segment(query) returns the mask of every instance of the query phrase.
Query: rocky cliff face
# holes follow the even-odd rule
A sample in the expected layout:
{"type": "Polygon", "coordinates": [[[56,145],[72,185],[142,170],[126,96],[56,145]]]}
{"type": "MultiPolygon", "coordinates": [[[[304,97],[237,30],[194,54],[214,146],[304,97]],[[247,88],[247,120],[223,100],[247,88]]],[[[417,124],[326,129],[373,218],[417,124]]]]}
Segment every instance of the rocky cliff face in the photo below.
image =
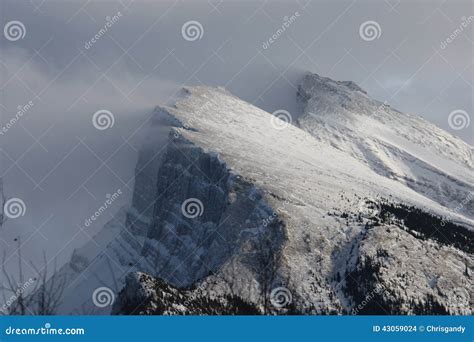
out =
{"type": "Polygon", "coordinates": [[[242,313],[246,310],[264,314],[298,314],[431,313],[470,314],[472,305],[472,201],[471,148],[439,129],[433,133],[422,120],[388,109],[373,116],[371,112],[380,106],[353,82],[337,82],[310,74],[298,92],[305,110],[296,125],[289,125],[219,88],[197,87],[188,89],[175,106],[157,108],[154,122],[171,126],[166,139],[161,144],[150,144],[139,157],[133,206],[125,212],[122,224],[103,252],[88,263],[86,279],[70,286],[88,291],[106,282],[118,295],[113,312],[119,314],[183,314],[187,313],[224,314],[242,313]],[[443,143],[435,144],[433,138],[450,142],[442,152],[443,143]],[[420,148],[413,146],[426,136],[426,143],[420,148]],[[384,126],[386,135],[378,136],[384,126]]]}
{"type": "Polygon", "coordinates": [[[351,313],[360,314],[376,314],[380,315],[389,314],[395,315],[402,314],[471,314],[472,306],[471,298],[472,284],[470,273],[474,265],[470,256],[451,247],[443,246],[433,241],[418,239],[396,226],[384,225],[369,229],[358,247],[358,259],[354,268],[349,272],[345,290],[352,295],[355,303],[351,313]]]}
{"type": "MultiPolygon", "coordinates": [[[[465,226],[456,226],[467,238],[459,244],[440,244],[434,231],[424,235],[412,227],[407,215],[439,215],[436,223],[439,229],[447,212],[441,205],[457,201],[459,193],[447,195],[437,202],[413,191],[416,187],[379,172],[362,155],[358,140],[339,145],[327,142],[333,132],[329,131],[315,139],[316,133],[308,129],[308,133],[292,126],[280,131],[272,128],[270,115],[239,100],[222,90],[206,88],[193,88],[175,107],[161,109],[177,120],[165,161],[158,173],[158,193],[162,195],[156,203],[154,221],[150,229],[144,251],[160,262],[156,274],[175,286],[188,286],[205,281],[202,290],[210,296],[232,293],[252,303],[267,313],[286,313],[284,307],[290,305],[293,312],[319,314],[334,313],[469,313],[470,295],[472,260],[468,245],[474,235],[465,227],[471,224],[470,218],[461,217],[465,226]],[[380,199],[373,201],[374,194],[387,198],[393,203],[407,203],[413,206],[402,219],[385,218],[380,199]],[[198,198],[202,203],[203,216],[190,219],[182,216],[181,205],[188,198],[198,198]],[[272,290],[284,288],[287,302],[281,307],[272,305],[272,290]],[[453,302],[460,288],[465,296],[453,302]],[[367,210],[371,204],[375,205],[374,211],[367,210]],[[413,208],[424,208],[415,214],[413,208]]],[[[351,120],[350,116],[367,114],[375,105],[359,87],[349,82],[332,84],[328,79],[317,90],[302,83],[308,108],[325,100],[327,111],[348,111],[340,121],[351,120]],[[333,103],[330,96],[335,96],[339,99],[333,103]],[[321,100],[310,97],[314,92],[321,100]],[[354,105],[351,96],[358,98],[354,105]]],[[[466,177],[455,180],[464,186],[461,196],[471,189],[466,177]]],[[[415,225],[429,225],[434,222],[415,221],[415,225]]],[[[442,194],[436,193],[432,199],[439,199],[442,194]]],[[[318,113],[324,116],[319,106],[318,113]]]]}
{"type": "MultiPolygon", "coordinates": [[[[153,221],[148,231],[146,242],[142,251],[143,257],[154,261],[152,269],[158,275],[175,286],[190,286],[198,280],[220,269],[230,260],[239,255],[242,249],[247,248],[255,249],[255,244],[259,244],[261,238],[272,240],[271,253],[276,253],[281,246],[284,234],[284,229],[277,219],[269,225],[271,229],[263,233],[256,224],[262,222],[272,214],[271,208],[262,198],[255,187],[246,179],[236,174],[214,153],[210,153],[173,131],[170,135],[170,142],[158,172],[157,191],[153,221]]],[[[239,262],[246,263],[240,257],[239,262]]]]}
{"type": "Polygon", "coordinates": [[[472,231],[450,223],[442,229],[440,219],[419,209],[404,206],[382,203],[379,216],[369,220],[357,246],[352,252],[356,254],[354,266],[349,269],[345,286],[345,290],[353,299],[355,303],[351,313],[360,314],[470,314],[472,306],[472,276],[474,243],[472,231]]]}

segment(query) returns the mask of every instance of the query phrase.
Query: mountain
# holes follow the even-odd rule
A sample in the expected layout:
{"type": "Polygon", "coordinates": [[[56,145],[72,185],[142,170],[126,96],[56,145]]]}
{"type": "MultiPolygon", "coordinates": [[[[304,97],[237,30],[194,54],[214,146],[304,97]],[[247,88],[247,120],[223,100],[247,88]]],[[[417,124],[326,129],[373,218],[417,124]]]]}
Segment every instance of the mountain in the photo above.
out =
{"type": "Polygon", "coordinates": [[[57,274],[67,279],[67,286],[59,313],[111,313],[111,305],[97,305],[97,289],[110,288],[114,314],[171,314],[198,313],[226,314],[248,312],[266,314],[471,314],[474,241],[472,147],[416,116],[401,113],[384,104],[369,98],[366,92],[352,82],[338,82],[309,73],[304,79],[297,94],[303,112],[292,125],[287,114],[280,119],[232,95],[222,88],[194,87],[184,89],[181,98],[172,106],[158,107],[150,121],[151,140],[141,151],[138,159],[133,200],[129,208],[125,208],[87,245],[75,252],[71,260],[57,274]],[[164,126],[169,134],[160,140],[155,137],[164,126]],[[210,305],[212,310],[198,306],[210,305]]]}
{"type": "MultiPolygon", "coordinates": [[[[382,103],[369,98],[366,92],[352,82],[338,82],[315,75],[306,75],[298,91],[298,99],[304,104],[304,114],[299,120],[300,127],[307,131],[320,141],[325,142],[361,161],[378,174],[396,181],[449,208],[454,208],[468,196],[474,183],[473,148],[466,143],[417,116],[402,113],[390,107],[386,102],[382,103]]],[[[474,202],[470,201],[459,211],[473,219],[474,202]]]]}

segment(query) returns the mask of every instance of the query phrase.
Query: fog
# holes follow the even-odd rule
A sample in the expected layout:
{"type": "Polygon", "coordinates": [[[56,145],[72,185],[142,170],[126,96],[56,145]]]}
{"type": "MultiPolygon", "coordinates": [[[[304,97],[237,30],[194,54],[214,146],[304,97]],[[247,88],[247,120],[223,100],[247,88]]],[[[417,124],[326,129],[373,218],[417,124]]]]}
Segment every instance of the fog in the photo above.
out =
{"type": "Polygon", "coordinates": [[[25,216],[7,221],[0,232],[0,248],[15,258],[16,246],[12,239],[21,236],[28,259],[36,259],[43,250],[63,263],[75,248],[87,241],[130,199],[137,151],[142,143],[149,116],[156,105],[171,103],[183,85],[200,85],[223,86],[236,95],[270,112],[282,108],[297,116],[295,97],[299,80],[309,71],[338,80],[353,80],[375,98],[403,111],[417,114],[465,140],[472,145],[474,141],[473,124],[456,131],[449,126],[448,117],[453,110],[462,110],[472,117],[473,107],[473,21],[442,48],[443,43],[473,14],[472,1],[404,1],[400,3],[388,1],[126,1],[8,1],[2,1],[2,28],[10,21],[20,21],[25,27],[24,37],[18,40],[0,39],[1,127],[9,127],[0,137],[1,157],[1,175],[4,180],[6,196],[20,198],[26,203],[25,216]],[[123,193],[100,218],[87,228],[83,222],[118,188],[123,193]],[[102,131],[93,125],[93,114],[101,109],[113,113],[114,125],[102,131]],[[380,27],[379,38],[368,41],[360,38],[359,28],[365,21],[376,21],[380,27]],[[198,21],[202,28],[202,37],[185,39],[181,29],[187,21],[198,21]],[[22,107],[22,114],[11,124],[18,111],[22,107]],[[285,32],[277,33],[286,21],[285,32]],[[108,22],[107,32],[99,33],[108,22]]]}

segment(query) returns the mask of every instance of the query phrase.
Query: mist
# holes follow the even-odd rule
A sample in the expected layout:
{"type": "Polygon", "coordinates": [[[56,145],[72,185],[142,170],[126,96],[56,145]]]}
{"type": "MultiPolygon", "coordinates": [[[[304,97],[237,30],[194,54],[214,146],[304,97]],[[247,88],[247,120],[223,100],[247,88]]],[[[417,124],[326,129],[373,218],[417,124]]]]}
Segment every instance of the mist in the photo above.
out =
{"type": "Polygon", "coordinates": [[[473,145],[473,124],[459,131],[449,126],[448,115],[458,109],[472,115],[473,62],[472,57],[473,35],[472,26],[460,34],[443,49],[440,44],[473,13],[471,1],[441,2],[409,1],[398,3],[363,1],[214,1],[94,1],[53,1],[23,2],[6,0],[2,2],[2,27],[15,19],[25,26],[25,38],[13,41],[1,37],[0,44],[1,127],[9,127],[1,136],[1,175],[4,180],[6,196],[24,199],[26,207],[25,215],[4,225],[0,234],[0,248],[15,260],[16,249],[15,238],[21,235],[27,259],[36,259],[43,251],[62,262],[66,261],[74,249],[89,241],[116,212],[130,201],[137,153],[149,128],[148,119],[157,105],[170,104],[184,85],[222,86],[237,96],[269,112],[284,108],[297,118],[296,94],[299,80],[309,71],[338,80],[353,80],[373,97],[403,111],[417,114],[473,145]],[[381,26],[381,37],[372,41],[362,40],[358,32],[362,22],[376,20],[381,26]],[[84,221],[111,195],[119,189],[123,193],[105,213],[86,228],[84,221]],[[187,21],[198,21],[202,27],[201,37],[195,40],[184,39],[182,28],[187,21]],[[113,122],[107,129],[98,129],[94,124],[94,114],[103,110],[112,113],[113,122]],[[282,34],[275,33],[290,20],[282,34]],[[108,22],[107,31],[99,34],[108,22]]]}

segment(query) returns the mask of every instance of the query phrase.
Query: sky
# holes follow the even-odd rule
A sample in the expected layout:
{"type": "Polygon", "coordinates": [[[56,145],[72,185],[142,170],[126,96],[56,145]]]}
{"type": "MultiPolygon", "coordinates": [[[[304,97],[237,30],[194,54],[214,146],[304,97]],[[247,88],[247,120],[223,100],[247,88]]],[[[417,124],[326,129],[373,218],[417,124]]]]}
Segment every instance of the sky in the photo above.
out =
{"type": "Polygon", "coordinates": [[[0,4],[2,34],[0,38],[0,130],[0,175],[4,178],[6,197],[21,198],[25,204],[25,215],[6,223],[0,232],[0,247],[15,258],[16,248],[13,239],[20,235],[29,258],[35,259],[43,252],[62,261],[67,260],[73,250],[88,241],[130,199],[137,153],[147,132],[147,119],[156,105],[170,104],[184,85],[200,85],[223,86],[237,96],[270,112],[284,108],[297,117],[296,91],[300,80],[308,71],[338,80],[352,80],[366,90],[369,95],[402,111],[417,114],[473,145],[474,141],[473,104],[473,72],[474,14],[472,1],[249,1],[217,1],[69,0],[3,0],[0,4]],[[85,227],[85,221],[108,197],[120,189],[122,193],[109,209],[90,226],[85,227]],[[113,120],[104,123],[109,127],[98,127],[93,115],[98,112],[113,120]],[[462,115],[461,128],[448,120],[452,112],[462,115]]]}

